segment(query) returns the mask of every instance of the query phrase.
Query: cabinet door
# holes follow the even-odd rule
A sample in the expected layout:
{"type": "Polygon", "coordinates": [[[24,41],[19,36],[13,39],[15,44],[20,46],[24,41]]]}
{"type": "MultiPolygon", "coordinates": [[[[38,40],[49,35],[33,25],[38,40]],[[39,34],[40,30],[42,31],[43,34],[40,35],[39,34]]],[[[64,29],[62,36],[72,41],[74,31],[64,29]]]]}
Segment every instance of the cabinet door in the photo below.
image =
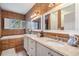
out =
{"type": "Polygon", "coordinates": [[[49,52],[48,48],[47,48],[42,45],[38,43],[37,44],[37,56],[48,56],[48,50],[49,52]]]}
{"type": "Polygon", "coordinates": [[[62,55],[58,53],[53,50],[51,50],[48,48],[38,43],[37,44],[37,56],[62,56],[62,55]]]}
{"type": "Polygon", "coordinates": [[[26,50],[27,52],[28,50],[28,39],[30,39],[25,36],[24,39],[24,47],[26,50]]]}
{"type": "Polygon", "coordinates": [[[35,46],[36,44],[34,43],[37,43],[33,40],[29,38],[29,46],[28,50],[29,48],[28,54],[31,56],[35,56],[36,54],[36,50],[35,46]]]}
{"type": "Polygon", "coordinates": [[[63,55],[53,50],[50,50],[49,48],[48,55],[49,56],[63,56],[63,55]]]}

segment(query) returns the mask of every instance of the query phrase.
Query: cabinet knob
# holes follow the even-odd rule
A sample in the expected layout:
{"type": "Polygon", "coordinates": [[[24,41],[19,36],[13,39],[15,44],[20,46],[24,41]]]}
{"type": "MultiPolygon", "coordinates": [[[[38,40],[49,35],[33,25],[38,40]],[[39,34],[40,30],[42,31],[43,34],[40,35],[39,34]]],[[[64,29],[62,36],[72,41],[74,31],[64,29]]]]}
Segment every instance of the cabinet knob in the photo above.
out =
{"type": "Polygon", "coordinates": [[[48,54],[51,54],[49,51],[48,54]]]}
{"type": "Polygon", "coordinates": [[[55,56],[52,54],[51,53],[51,52],[49,52],[47,53],[51,56],[55,56]]]}

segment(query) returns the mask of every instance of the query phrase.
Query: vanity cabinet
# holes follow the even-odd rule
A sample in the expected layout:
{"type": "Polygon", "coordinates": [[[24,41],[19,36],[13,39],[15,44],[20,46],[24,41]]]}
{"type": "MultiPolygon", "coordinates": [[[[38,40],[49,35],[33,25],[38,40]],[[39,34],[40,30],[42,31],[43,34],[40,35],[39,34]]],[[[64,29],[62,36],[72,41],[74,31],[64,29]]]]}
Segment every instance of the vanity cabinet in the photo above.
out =
{"type": "Polygon", "coordinates": [[[26,50],[29,56],[61,56],[63,55],[59,53],[46,47],[38,42],[34,41],[33,39],[29,37],[25,37],[24,42],[24,47],[26,50]]]}
{"type": "Polygon", "coordinates": [[[28,48],[28,54],[31,56],[35,56],[36,54],[36,47],[35,49],[36,45],[35,42],[36,44],[36,42],[29,38],[28,45],[29,45],[28,48]]]}
{"type": "Polygon", "coordinates": [[[25,36],[24,39],[24,47],[27,52],[28,50],[28,37],[25,36]]]}
{"type": "Polygon", "coordinates": [[[49,48],[48,52],[48,56],[63,56],[63,55],[53,50],[50,50],[49,48]]]}
{"type": "Polygon", "coordinates": [[[24,39],[24,47],[27,52],[28,55],[31,56],[35,56],[36,54],[36,49],[35,46],[36,48],[35,44],[36,45],[35,41],[30,38],[26,37],[24,39]]]}
{"type": "Polygon", "coordinates": [[[51,50],[48,48],[38,43],[37,44],[37,56],[62,56],[62,55],[58,53],[53,50],[51,50]]]}
{"type": "Polygon", "coordinates": [[[47,48],[42,45],[38,43],[37,44],[37,56],[48,56],[48,48],[47,48]]]}

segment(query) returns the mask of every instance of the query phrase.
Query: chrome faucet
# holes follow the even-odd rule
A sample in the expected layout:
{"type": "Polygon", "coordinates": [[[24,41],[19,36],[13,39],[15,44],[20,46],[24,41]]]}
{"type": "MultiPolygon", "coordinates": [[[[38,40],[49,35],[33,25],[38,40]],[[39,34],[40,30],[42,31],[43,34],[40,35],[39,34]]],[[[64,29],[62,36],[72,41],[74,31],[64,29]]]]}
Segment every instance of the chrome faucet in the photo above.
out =
{"type": "Polygon", "coordinates": [[[59,40],[57,41],[62,40],[63,40],[63,38],[58,36],[56,36],[56,40],[59,40]]]}

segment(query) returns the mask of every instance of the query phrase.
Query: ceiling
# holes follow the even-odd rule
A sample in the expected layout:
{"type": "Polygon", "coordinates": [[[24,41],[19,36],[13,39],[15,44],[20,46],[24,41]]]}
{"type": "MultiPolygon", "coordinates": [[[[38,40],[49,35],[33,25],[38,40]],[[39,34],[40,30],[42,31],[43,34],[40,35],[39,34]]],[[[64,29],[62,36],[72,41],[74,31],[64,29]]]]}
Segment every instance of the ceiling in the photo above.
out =
{"type": "Polygon", "coordinates": [[[4,10],[10,11],[22,14],[26,14],[33,6],[35,3],[0,3],[0,7],[4,10]]]}

